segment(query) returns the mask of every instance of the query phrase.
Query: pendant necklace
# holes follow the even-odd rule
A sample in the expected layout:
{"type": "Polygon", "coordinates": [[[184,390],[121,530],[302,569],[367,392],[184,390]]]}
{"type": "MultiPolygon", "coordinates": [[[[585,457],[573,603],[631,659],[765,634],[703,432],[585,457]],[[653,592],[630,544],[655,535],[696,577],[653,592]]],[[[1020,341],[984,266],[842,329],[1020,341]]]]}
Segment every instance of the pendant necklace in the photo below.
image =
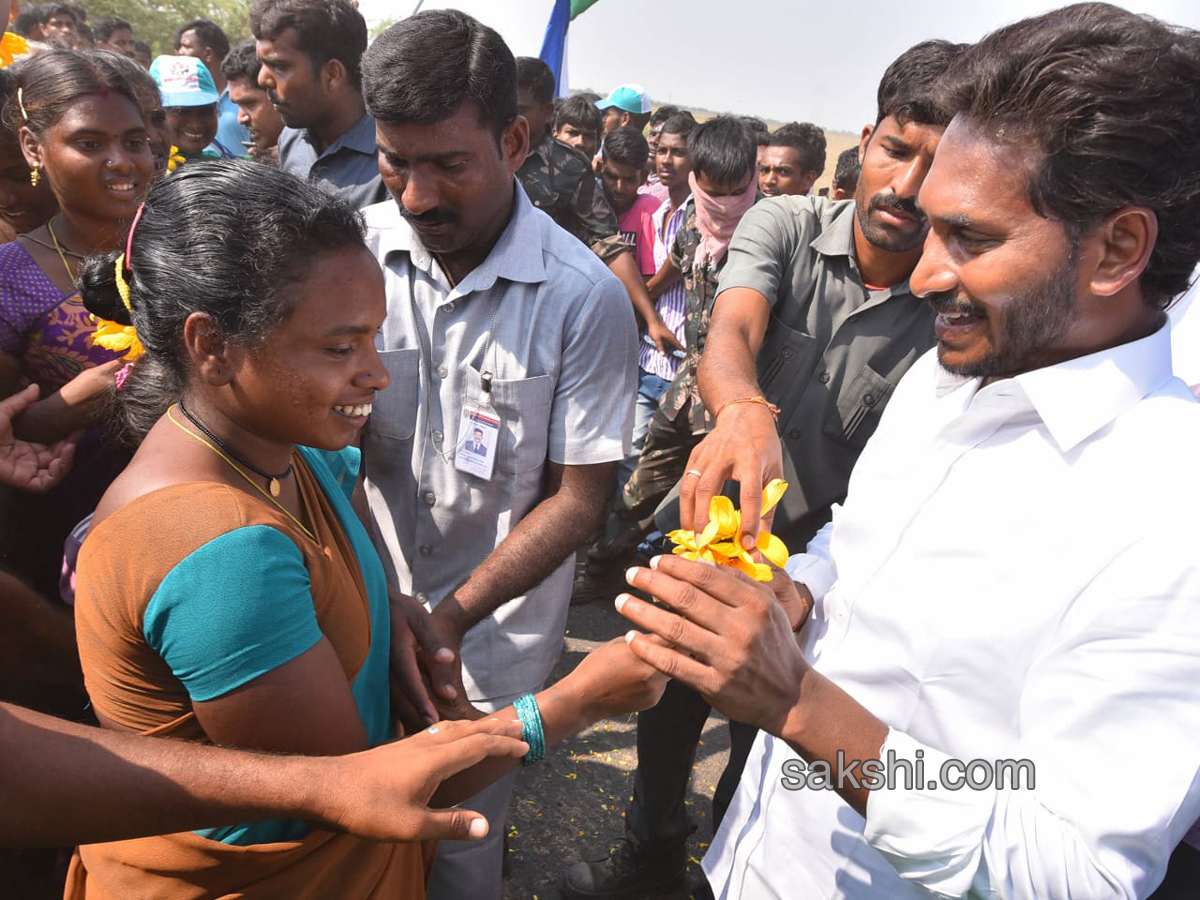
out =
{"type": "Polygon", "coordinates": [[[285,471],[277,475],[273,475],[256,466],[219,438],[193,415],[188,411],[181,397],[177,405],[186,418],[232,458],[261,477],[267,480],[270,493],[272,497],[278,497],[281,492],[280,480],[292,475],[293,467],[290,461],[285,471]]]}

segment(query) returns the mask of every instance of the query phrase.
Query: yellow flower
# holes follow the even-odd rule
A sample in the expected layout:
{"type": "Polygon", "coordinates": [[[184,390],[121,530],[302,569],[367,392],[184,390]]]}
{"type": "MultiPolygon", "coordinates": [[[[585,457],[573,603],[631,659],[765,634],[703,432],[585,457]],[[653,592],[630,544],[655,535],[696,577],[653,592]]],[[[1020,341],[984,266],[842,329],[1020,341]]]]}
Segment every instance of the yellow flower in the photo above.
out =
{"type": "Polygon", "coordinates": [[[105,320],[93,315],[92,319],[97,323],[96,331],[88,338],[92,344],[117,353],[124,351],[123,358],[131,362],[135,360],[145,352],[134,327],[129,325],[123,325],[109,320],[105,320]]]}
{"type": "Polygon", "coordinates": [[[14,64],[17,59],[27,56],[30,51],[28,41],[23,37],[10,32],[5,32],[0,40],[0,68],[6,68],[14,64]]]}
{"type": "Polygon", "coordinates": [[[170,152],[168,158],[168,172],[173,172],[181,166],[186,163],[186,159],[181,153],[177,146],[171,145],[170,152]]]}
{"type": "MultiPolygon", "coordinates": [[[[770,581],[772,577],[771,566],[756,561],[753,555],[741,547],[738,540],[741,523],[740,513],[728,497],[716,496],[710,500],[709,522],[698,537],[694,531],[681,529],[666,535],[675,545],[672,552],[684,558],[737,568],[759,581],[770,581]]],[[[788,549],[781,539],[765,530],[759,532],[756,550],[775,567],[783,567],[789,555],[788,549]]],[[[762,514],[766,515],[776,505],[787,489],[788,483],[780,479],[774,479],[765,487],[762,514]]]]}

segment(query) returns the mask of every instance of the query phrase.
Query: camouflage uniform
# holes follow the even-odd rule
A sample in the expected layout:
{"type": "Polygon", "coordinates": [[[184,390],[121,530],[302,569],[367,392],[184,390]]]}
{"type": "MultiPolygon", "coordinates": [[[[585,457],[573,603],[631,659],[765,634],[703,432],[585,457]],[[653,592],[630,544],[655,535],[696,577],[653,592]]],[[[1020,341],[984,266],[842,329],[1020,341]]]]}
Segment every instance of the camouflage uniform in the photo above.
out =
{"type": "Polygon", "coordinates": [[[549,214],[556,223],[588,246],[606,263],[628,249],[621,241],[616,216],[595,179],[590,162],[583,153],[549,135],[530,152],[516,175],[534,206],[549,214]]]}
{"type": "Polygon", "coordinates": [[[697,267],[694,259],[702,238],[697,227],[694,202],[689,199],[683,224],[678,231],[670,252],[671,259],[682,275],[686,296],[686,355],[651,420],[645,442],[635,470],[624,487],[616,513],[624,520],[641,520],[650,515],[683,475],[687,460],[692,450],[713,426],[712,418],[702,402],[696,377],[718,288],[718,277],[726,257],[714,266],[709,262],[697,267]]]}

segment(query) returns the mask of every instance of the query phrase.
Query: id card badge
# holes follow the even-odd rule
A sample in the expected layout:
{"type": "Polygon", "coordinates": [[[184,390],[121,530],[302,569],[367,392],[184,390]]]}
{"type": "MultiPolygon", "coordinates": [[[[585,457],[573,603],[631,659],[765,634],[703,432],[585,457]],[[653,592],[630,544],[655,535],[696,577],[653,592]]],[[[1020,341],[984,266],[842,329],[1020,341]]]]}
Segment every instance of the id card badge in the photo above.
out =
{"type": "Polygon", "coordinates": [[[455,469],[486,480],[491,478],[495,462],[501,422],[494,410],[464,405],[461,412],[460,425],[455,454],[455,469]]]}

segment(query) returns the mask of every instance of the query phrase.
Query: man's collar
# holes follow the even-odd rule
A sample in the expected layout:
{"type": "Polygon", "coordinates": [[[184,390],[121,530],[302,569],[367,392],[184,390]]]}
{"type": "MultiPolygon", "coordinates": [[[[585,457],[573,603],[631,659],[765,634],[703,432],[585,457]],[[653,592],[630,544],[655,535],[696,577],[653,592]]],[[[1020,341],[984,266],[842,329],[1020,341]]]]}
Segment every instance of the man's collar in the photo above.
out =
{"type": "Polygon", "coordinates": [[[835,213],[833,219],[810,244],[813,249],[825,256],[848,256],[855,259],[855,249],[853,225],[855,217],[855,204],[851,201],[841,210],[835,213]]]}
{"type": "MultiPolygon", "coordinates": [[[[329,155],[344,147],[362,153],[373,156],[377,154],[375,121],[368,113],[364,113],[362,117],[329,144],[319,156],[329,155]]],[[[306,142],[315,149],[316,145],[315,137],[311,131],[305,128],[303,135],[306,142]]]]}
{"type": "MultiPolygon", "coordinates": [[[[485,260],[460,281],[454,292],[457,296],[489,289],[500,279],[516,282],[535,284],[547,280],[547,275],[542,252],[542,234],[536,211],[518,182],[514,177],[514,202],[508,223],[485,260]]],[[[378,254],[384,261],[393,252],[407,252],[413,266],[427,273],[431,273],[435,262],[433,255],[423,246],[411,225],[399,212],[399,208],[394,201],[390,201],[393,207],[391,221],[379,231],[378,254]]]]}
{"type": "Polygon", "coordinates": [[[1062,452],[1068,452],[1116,419],[1173,377],[1169,323],[1147,337],[1026,373],[980,388],[981,379],[956,376],[937,365],[935,377],[935,392],[940,397],[973,382],[977,386],[976,397],[1012,389],[1014,383],[1023,392],[1062,452]]]}

